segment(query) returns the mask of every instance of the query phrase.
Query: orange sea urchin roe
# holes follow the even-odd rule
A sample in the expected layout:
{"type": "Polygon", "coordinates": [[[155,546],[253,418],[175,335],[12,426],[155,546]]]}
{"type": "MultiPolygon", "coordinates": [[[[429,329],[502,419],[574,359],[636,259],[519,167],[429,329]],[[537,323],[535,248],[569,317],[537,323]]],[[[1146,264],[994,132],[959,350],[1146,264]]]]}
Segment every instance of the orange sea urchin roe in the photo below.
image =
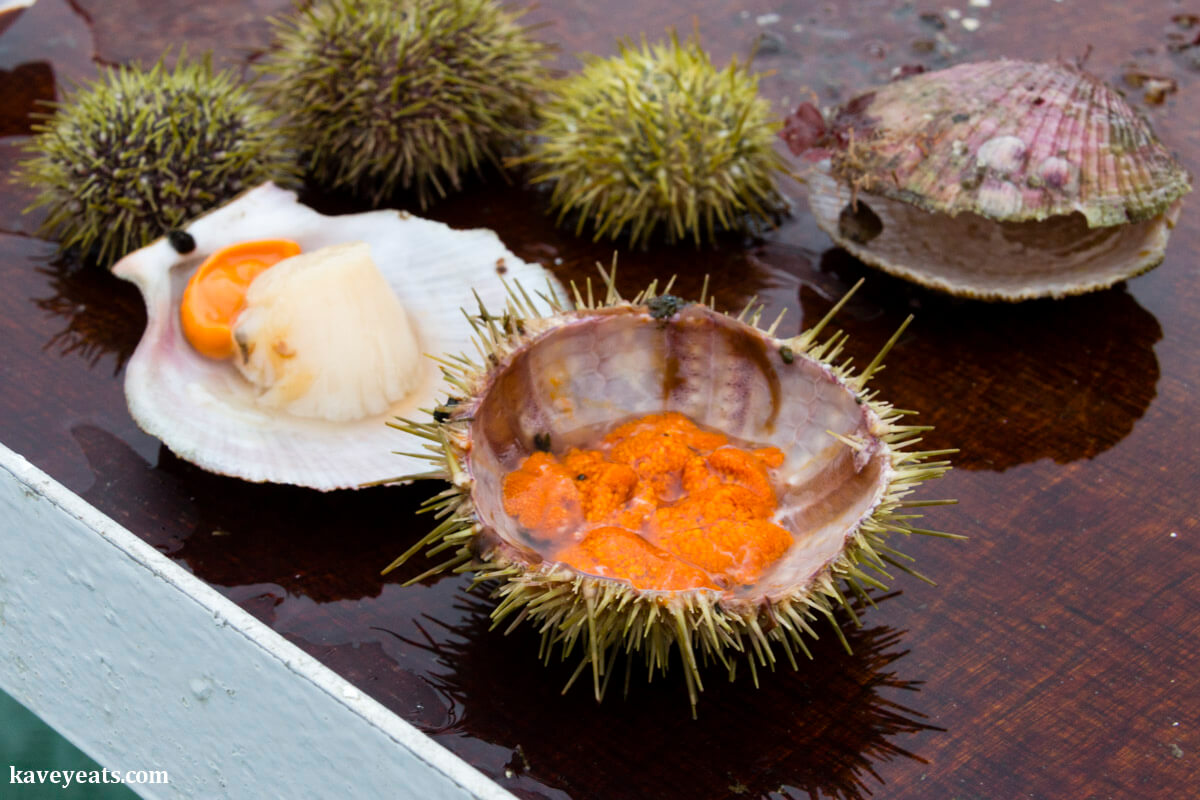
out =
{"type": "Polygon", "coordinates": [[[690,458],[698,452],[707,451],[726,444],[728,440],[723,435],[706,432],[698,428],[684,415],[672,412],[649,416],[621,425],[604,438],[602,445],[608,447],[613,461],[626,464],[635,470],[640,480],[659,502],[671,501],[680,491],[679,481],[680,473],[690,458]]]}
{"type": "Polygon", "coordinates": [[[217,251],[207,258],[191,277],[183,293],[180,308],[182,331],[189,343],[201,354],[214,359],[228,358],[234,354],[235,346],[232,330],[235,320],[244,307],[246,293],[252,281],[262,272],[280,261],[299,254],[302,248],[291,240],[261,240],[240,243],[217,251]]]}
{"type": "Polygon", "coordinates": [[[583,521],[580,493],[567,469],[548,453],[536,452],[523,461],[519,469],[505,476],[503,483],[504,510],[527,529],[542,537],[568,536],[579,529],[583,521]]]}
{"type": "Polygon", "coordinates": [[[632,496],[638,481],[638,474],[629,466],[608,461],[597,451],[587,451],[572,448],[563,461],[568,472],[573,474],[581,496],[584,515],[588,522],[598,522],[606,519],[615,511],[624,507],[632,496]]]}
{"type": "Polygon", "coordinates": [[[504,479],[504,508],[522,527],[553,544],[549,557],[591,574],[623,580],[645,590],[676,590],[752,583],[789,548],[793,541],[789,532],[769,521],[778,504],[768,471],[783,464],[783,453],[774,447],[747,451],[731,445],[726,436],[700,429],[685,416],[674,412],[646,416],[619,426],[603,438],[596,449],[571,449],[561,461],[547,453],[534,453],[504,479]]]}
{"type": "Polygon", "coordinates": [[[705,572],[678,559],[651,544],[638,534],[621,527],[605,526],[588,531],[583,540],[559,552],[556,559],[587,573],[628,581],[641,588],[661,590],[681,590],[699,588],[717,588],[705,572]]]}

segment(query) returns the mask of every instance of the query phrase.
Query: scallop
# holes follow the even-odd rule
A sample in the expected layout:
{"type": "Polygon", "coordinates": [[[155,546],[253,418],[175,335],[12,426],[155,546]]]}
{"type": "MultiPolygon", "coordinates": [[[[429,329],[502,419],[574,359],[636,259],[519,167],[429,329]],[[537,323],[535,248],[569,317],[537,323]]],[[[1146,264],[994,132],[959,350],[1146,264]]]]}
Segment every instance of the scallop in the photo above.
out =
{"type": "Polygon", "coordinates": [[[1114,88],[1072,64],[1002,60],[963,64],[945,70],[914,75],[857,96],[835,111],[826,127],[807,106],[792,122],[790,145],[817,166],[808,176],[810,205],[819,225],[841,246],[865,262],[893,274],[945,292],[984,299],[1012,301],[1069,295],[1105,288],[1160,265],[1184,196],[1190,191],[1190,176],[1155,136],[1146,120],[1134,111],[1114,88]]]}
{"type": "Polygon", "coordinates": [[[702,686],[701,665],[748,663],[751,671],[808,651],[805,641],[854,596],[911,567],[888,540],[892,534],[937,533],[917,527],[910,508],[937,502],[908,500],[917,483],[946,471],[945,451],[915,450],[920,429],[866,387],[884,352],[859,374],[837,361],[844,337],[819,338],[829,318],[796,337],[782,340],[757,327],[757,315],[732,317],[651,288],[629,302],[618,297],[610,279],[603,299],[593,299],[591,286],[546,315],[514,289],[502,316],[477,320],[481,363],[460,362],[455,393],[427,422],[408,421],[407,430],[432,442],[434,472],[452,483],[427,503],[444,521],[391,566],[405,562],[426,546],[454,557],[430,570],[474,571],[479,582],[495,578],[495,623],[529,621],[542,633],[544,657],[556,650],[579,657],[576,676],[590,671],[598,700],[618,663],[643,659],[651,676],[678,658],[693,705],[702,686]],[[635,483],[666,476],[659,512],[707,515],[709,523],[658,533],[606,520],[572,530],[598,500],[616,515],[643,502],[635,483]],[[712,538],[743,517],[724,514],[716,498],[730,499],[757,481],[757,497],[771,499],[770,516],[731,532],[758,547],[753,570],[726,540],[712,538]],[[697,465],[733,474],[742,463],[745,486],[715,485],[698,510],[679,494],[697,465]],[[608,464],[585,447],[632,431],[640,449],[627,458],[615,449],[608,464]],[[709,556],[715,553],[738,562],[722,574],[709,556]],[[543,496],[513,489],[545,478],[543,496]],[[668,474],[686,461],[681,484],[668,474]],[[545,538],[547,530],[564,538],[559,546],[545,538]]]}
{"type": "MultiPolygon", "coordinates": [[[[388,404],[372,396],[367,415],[347,420],[318,419],[306,405],[265,401],[261,375],[290,352],[277,343],[270,363],[223,361],[203,357],[187,342],[180,327],[180,299],[191,275],[207,255],[240,242],[273,238],[292,239],[306,252],[353,243],[368,247],[379,274],[405,311],[404,348],[418,347],[421,354],[457,353],[470,345],[473,331],[460,307],[476,302],[500,304],[507,295],[501,275],[539,288],[549,298],[562,290],[542,267],[519,260],[488,230],[454,230],[443,224],[392,210],[326,217],[299,203],[295,194],[266,183],[191,223],[185,230],[195,248],[181,255],[165,237],[129,255],[114,266],[114,274],[138,285],[147,306],[147,328],[126,368],[125,393],[133,420],[178,456],[212,472],[256,482],[291,484],[322,490],[353,488],[414,472],[425,463],[417,456],[392,453],[393,449],[415,449],[389,440],[385,423],[432,406],[448,388],[433,358],[418,357],[411,373],[398,378],[404,396],[388,404]]],[[[266,316],[248,321],[241,329],[269,329],[282,323],[266,316]]],[[[309,348],[325,345],[332,336],[313,336],[309,348]]],[[[310,325],[349,324],[343,315],[341,324],[314,318],[310,325]]],[[[250,284],[253,290],[271,269],[250,284]]]]}

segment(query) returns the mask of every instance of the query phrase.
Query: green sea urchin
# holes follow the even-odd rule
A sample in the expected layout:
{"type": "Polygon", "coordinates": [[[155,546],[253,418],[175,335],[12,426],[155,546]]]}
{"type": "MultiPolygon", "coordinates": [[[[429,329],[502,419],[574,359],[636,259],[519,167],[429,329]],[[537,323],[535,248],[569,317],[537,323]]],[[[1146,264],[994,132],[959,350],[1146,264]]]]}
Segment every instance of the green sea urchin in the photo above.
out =
{"type": "Polygon", "coordinates": [[[378,203],[400,187],[415,189],[422,205],[459,187],[464,174],[486,161],[499,163],[499,156],[532,114],[548,47],[530,38],[514,15],[490,0],[327,0],[276,23],[276,46],[264,59],[265,92],[270,102],[288,116],[293,134],[306,152],[306,167],[320,185],[348,188],[378,203]]]}
{"type": "Polygon", "coordinates": [[[210,60],[190,61],[182,54],[172,70],[161,60],[148,70],[133,66],[104,69],[96,81],[74,88],[57,106],[55,116],[34,127],[36,134],[25,148],[33,156],[20,164],[15,178],[36,187],[40,193],[30,210],[44,206],[50,210],[40,232],[58,240],[64,249],[76,247],[106,266],[128,251],[141,246],[250,187],[267,181],[290,182],[296,170],[271,113],[260,107],[229,71],[214,73],[210,60]]]}
{"type": "Polygon", "coordinates": [[[443,373],[459,395],[437,409],[431,422],[398,421],[394,426],[425,440],[433,476],[453,484],[425,504],[442,522],[393,563],[393,568],[424,548],[454,554],[425,575],[448,568],[474,572],[477,582],[494,582],[494,623],[531,621],[543,634],[542,656],[581,654],[575,677],[590,669],[599,700],[619,658],[643,657],[650,675],[665,670],[677,647],[693,706],[701,686],[700,665],[718,661],[732,674],[744,657],[752,672],[775,664],[779,650],[793,665],[818,619],[828,619],[839,633],[833,609],[890,579],[890,568],[911,572],[908,559],[888,543],[889,534],[942,534],[916,527],[910,508],[944,502],[907,500],[916,483],[943,474],[948,462],[933,460],[951,451],[912,451],[923,427],[903,424],[903,415],[865,388],[899,333],[860,374],[836,362],[846,337],[839,333],[822,342],[817,337],[834,313],[796,338],[777,340],[748,309],[736,317],[660,294],[653,285],[630,302],[622,301],[609,278],[603,301],[576,290],[574,308],[556,305],[551,315],[539,315],[522,288],[513,288],[504,314],[482,313],[474,318],[482,364],[459,355],[445,359],[443,373]],[[719,472],[748,476],[748,484],[707,485],[703,502],[734,501],[734,507],[775,497],[769,561],[755,541],[752,564],[734,553],[733,569],[717,574],[705,559],[727,547],[730,517],[664,532],[657,516],[641,527],[592,519],[597,497],[620,513],[631,508],[610,503],[621,483],[637,505],[647,468],[675,450],[686,465],[681,483],[667,484],[659,511],[674,512],[697,497],[689,485],[698,457],[719,472]],[[665,420],[638,445],[646,449],[629,461],[612,449],[613,464],[578,449],[645,423],[648,414],[665,420]],[[721,448],[723,466],[694,448],[719,446],[723,437],[775,465],[770,475],[755,460],[721,448]],[[524,488],[549,476],[544,505],[524,488]],[[587,553],[587,568],[575,555],[603,535],[587,553]]]}
{"type": "Polygon", "coordinates": [[[700,243],[722,229],[744,230],[782,211],[785,204],[776,189],[775,173],[788,167],[774,148],[776,126],[766,101],[757,94],[757,78],[735,61],[718,71],[696,40],[682,43],[673,35],[668,43],[654,46],[622,43],[617,57],[591,59],[580,73],[562,80],[541,114],[537,140],[526,160],[533,164],[532,181],[553,184],[551,201],[560,223],[573,215],[577,234],[590,224],[596,239],[628,235],[635,245],[663,230],[669,241],[691,238],[700,243]]]}

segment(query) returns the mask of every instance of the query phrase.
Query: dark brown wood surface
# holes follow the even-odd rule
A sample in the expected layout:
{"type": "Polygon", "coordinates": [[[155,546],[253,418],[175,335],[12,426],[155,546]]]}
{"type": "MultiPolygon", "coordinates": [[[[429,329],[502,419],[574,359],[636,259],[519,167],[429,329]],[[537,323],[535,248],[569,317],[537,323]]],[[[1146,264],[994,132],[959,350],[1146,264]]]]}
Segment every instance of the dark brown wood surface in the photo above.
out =
{"type": "MultiPolygon", "coordinates": [[[[250,485],[198,471],[137,430],[124,407],[121,370],[139,339],[145,317],[137,291],[107,274],[55,259],[55,247],[32,236],[39,216],[20,214],[32,193],[5,183],[0,191],[0,440],[522,798],[590,798],[1178,798],[1195,797],[1200,773],[1200,535],[1196,507],[1200,458],[1196,394],[1200,372],[1200,199],[1189,200],[1161,268],[1111,290],[1070,300],[998,307],[948,299],[875,273],[832,246],[807,214],[803,186],[788,184],[796,212],[778,231],[755,241],[724,240],[713,250],[659,247],[620,254],[623,290],[679,272],[681,295],[695,294],[708,271],[725,307],[757,294],[772,314],[788,306],[785,333],[817,318],[860,276],[869,280],[841,316],[856,361],[864,364],[910,311],[918,317],[875,382],[883,396],[937,426],[927,445],[960,448],[955,470],[923,495],[957,497],[961,505],[932,510],[930,526],[967,534],[970,541],[916,540],[905,546],[938,587],[902,579],[865,614],[848,656],[828,634],[815,646],[813,662],[765,675],[760,688],[711,673],[694,722],[681,679],[634,685],[597,706],[583,688],[560,697],[569,669],[536,663],[536,637],[524,630],[506,637],[488,629],[489,602],[455,577],[399,586],[426,566],[420,560],[383,580],[378,570],[426,528],[413,512],[430,486],[322,494],[292,488],[250,485]]],[[[609,3],[545,0],[527,16],[560,48],[556,67],[573,70],[578,52],[612,53],[616,38],[697,29],[719,63],[755,51],[763,88],[781,115],[813,94],[825,105],[885,79],[902,64],[934,66],[998,56],[1087,58],[1087,68],[1123,88],[1191,171],[1200,164],[1200,60],[1198,6],[1167,0],[993,0],[987,3],[859,2],[619,0],[609,3]],[[1134,84],[1147,73],[1175,83],[1161,105],[1134,84]]],[[[263,16],[286,9],[284,0],[228,2],[40,0],[33,8],[0,21],[0,174],[12,169],[36,100],[51,99],[102,64],[156,59],[165,46],[213,49],[219,63],[243,67],[269,39],[263,16]]],[[[613,250],[553,229],[539,194],[490,178],[425,212],[452,225],[492,227],[519,256],[544,263],[564,279],[585,276],[613,250]]],[[[318,207],[345,207],[345,201],[312,195],[318,207]]]]}

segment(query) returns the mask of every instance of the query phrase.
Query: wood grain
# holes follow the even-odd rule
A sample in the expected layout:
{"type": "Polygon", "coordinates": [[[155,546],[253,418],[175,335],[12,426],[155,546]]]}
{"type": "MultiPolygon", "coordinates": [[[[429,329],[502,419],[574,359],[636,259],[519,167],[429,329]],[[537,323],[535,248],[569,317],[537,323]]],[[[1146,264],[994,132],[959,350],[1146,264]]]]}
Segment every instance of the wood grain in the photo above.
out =
{"type": "MultiPolygon", "coordinates": [[[[570,670],[536,663],[536,637],[524,630],[507,637],[488,629],[488,603],[455,577],[398,586],[425,567],[420,560],[381,580],[378,570],[426,528],[414,514],[425,486],[322,495],[293,488],[249,485],[196,470],[138,430],[125,411],[121,372],[145,319],[136,290],[104,273],[55,258],[54,247],[31,236],[39,217],[19,215],[32,194],[5,182],[0,196],[0,440],[523,798],[885,797],[890,798],[1178,798],[1194,796],[1200,741],[1200,530],[1196,509],[1200,456],[1195,395],[1200,377],[1200,290],[1194,277],[1200,242],[1194,197],[1185,208],[1165,263],[1154,272],[1108,291],[1066,301],[990,306],[944,298],[876,273],[834,248],[808,217],[801,184],[787,184],[796,212],[779,230],[754,241],[722,240],[714,250],[657,247],[620,254],[622,289],[680,273],[679,294],[696,294],[707,271],[726,307],[758,295],[770,316],[788,306],[785,333],[817,318],[860,276],[869,281],[839,317],[857,362],[865,363],[910,311],[918,316],[875,381],[883,396],[935,425],[928,446],[961,448],[954,472],[923,494],[961,500],[928,515],[931,527],[969,534],[967,543],[915,540],[906,546],[938,587],[901,579],[865,613],[849,656],[826,634],[808,664],[729,685],[713,671],[693,722],[681,680],[641,684],[597,707],[586,691],[558,694],[570,670]]],[[[1174,21],[1180,4],[1022,0],[960,10],[980,23],[973,32],[935,3],[623,0],[611,3],[545,0],[526,17],[560,47],[556,67],[573,70],[580,52],[611,53],[618,38],[697,29],[718,61],[751,53],[780,115],[805,98],[832,103],[910,63],[930,67],[1003,55],[1033,58],[1086,57],[1089,69],[1124,88],[1190,170],[1200,161],[1200,129],[1194,125],[1200,48],[1184,47],[1200,30],[1174,21]],[[1172,78],[1179,90],[1154,106],[1122,76],[1140,71],[1172,78]]],[[[270,39],[260,15],[281,11],[286,3],[111,3],[41,0],[0,32],[0,173],[11,170],[27,129],[30,103],[92,73],[97,63],[150,62],[169,44],[214,49],[219,63],[243,65],[270,39]]],[[[614,251],[553,228],[541,194],[487,176],[425,213],[454,225],[492,227],[521,258],[541,261],[564,279],[585,277],[614,251]]],[[[351,200],[312,193],[306,199],[322,208],[358,208],[351,200]]],[[[411,196],[393,203],[416,210],[411,196]]]]}

